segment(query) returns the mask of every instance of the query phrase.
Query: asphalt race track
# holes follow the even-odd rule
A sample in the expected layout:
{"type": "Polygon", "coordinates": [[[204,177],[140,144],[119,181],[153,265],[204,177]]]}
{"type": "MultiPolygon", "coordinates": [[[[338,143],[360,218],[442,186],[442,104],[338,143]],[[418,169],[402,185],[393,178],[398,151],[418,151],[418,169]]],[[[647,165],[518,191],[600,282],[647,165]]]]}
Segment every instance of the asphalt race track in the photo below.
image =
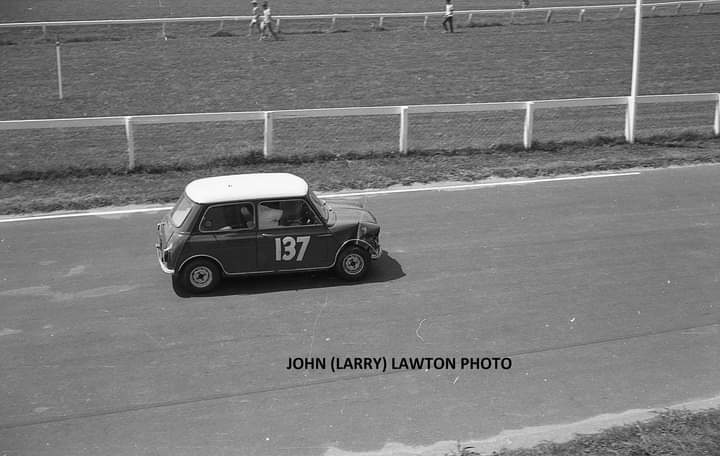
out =
{"type": "Polygon", "coordinates": [[[228,281],[213,296],[178,297],[155,260],[155,213],[0,223],[0,455],[321,455],[331,448],[353,451],[378,450],[389,442],[426,446],[438,441],[478,439],[507,429],[572,421],[631,408],[660,407],[685,400],[714,396],[720,392],[720,166],[705,166],[641,172],[634,175],[457,190],[373,195],[366,201],[384,226],[380,237],[386,253],[364,283],[348,285],[326,273],[228,281]],[[289,357],[332,357],[415,358],[510,357],[511,369],[468,370],[440,368],[413,370],[286,370],[289,357]]]}

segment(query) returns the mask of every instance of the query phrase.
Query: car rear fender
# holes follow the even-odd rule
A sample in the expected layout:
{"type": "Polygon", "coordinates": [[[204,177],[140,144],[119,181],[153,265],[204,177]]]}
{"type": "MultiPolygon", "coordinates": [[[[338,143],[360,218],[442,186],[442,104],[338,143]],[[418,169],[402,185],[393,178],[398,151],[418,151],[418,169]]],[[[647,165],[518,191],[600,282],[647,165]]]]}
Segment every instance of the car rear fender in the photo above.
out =
{"type": "Polygon", "coordinates": [[[204,258],[209,260],[215,263],[222,272],[224,276],[228,274],[221,262],[216,258],[210,255],[204,254],[200,254],[198,255],[194,255],[189,257],[184,260],[179,267],[175,269],[176,273],[180,273],[185,265],[189,262],[196,259],[200,258],[204,258]]]}

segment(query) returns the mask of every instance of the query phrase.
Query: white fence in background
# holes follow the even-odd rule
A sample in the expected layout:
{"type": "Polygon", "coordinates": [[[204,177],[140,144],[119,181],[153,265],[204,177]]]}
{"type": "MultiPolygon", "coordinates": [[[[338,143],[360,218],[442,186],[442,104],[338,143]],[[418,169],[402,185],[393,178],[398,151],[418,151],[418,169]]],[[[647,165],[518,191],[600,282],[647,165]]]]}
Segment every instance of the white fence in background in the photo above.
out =
{"type": "MultiPolygon", "coordinates": [[[[202,22],[219,22],[222,29],[224,22],[250,21],[251,16],[245,15],[229,15],[228,16],[131,19],[90,20],[0,23],[0,29],[9,28],[41,28],[45,37],[48,27],[72,26],[107,25],[158,24],[162,25],[162,33],[164,37],[166,24],[202,22]]],[[[476,10],[464,10],[455,12],[455,16],[465,16],[467,25],[471,23],[474,16],[482,16],[510,14],[511,23],[516,13],[546,12],[545,22],[551,22],[553,12],[568,11],[578,11],[578,21],[582,22],[587,11],[618,9],[618,18],[626,8],[634,12],[635,6],[634,4],[594,5],[580,6],[555,6],[531,8],[498,9],[476,10]]],[[[328,20],[331,24],[331,29],[335,27],[337,20],[346,19],[378,19],[378,27],[382,27],[385,18],[411,18],[424,17],[424,28],[429,18],[443,16],[445,12],[439,11],[432,12],[400,13],[352,13],[297,15],[275,15],[276,26],[279,30],[281,20],[293,21],[298,20],[328,20]]],[[[654,15],[658,7],[676,6],[675,14],[679,14],[682,7],[696,6],[696,13],[700,14],[706,4],[718,3],[720,0],[688,0],[667,2],[643,4],[649,15],[654,15]]]]}
{"type": "MultiPolygon", "coordinates": [[[[285,119],[388,115],[400,115],[400,121],[398,151],[403,154],[408,152],[408,127],[410,114],[486,112],[495,111],[525,111],[523,142],[525,148],[530,148],[533,140],[533,124],[534,112],[541,109],[629,105],[629,96],[607,97],[544,100],[513,102],[419,105],[399,106],[280,110],[274,111],[203,113],[101,117],[54,119],[11,120],[0,121],[0,130],[45,129],[89,127],[124,126],[126,134],[128,155],[128,169],[132,170],[135,166],[135,149],[133,135],[133,127],[137,125],[232,121],[264,121],[264,143],[263,152],[265,157],[271,156],[273,148],[273,120],[285,119]]],[[[696,94],[646,95],[637,97],[637,103],[674,103],[715,102],[713,131],[716,136],[720,135],[720,93],[701,93],[696,94]]],[[[630,138],[635,136],[629,129],[628,117],[629,109],[626,109],[625,137],[630,138]]]]}

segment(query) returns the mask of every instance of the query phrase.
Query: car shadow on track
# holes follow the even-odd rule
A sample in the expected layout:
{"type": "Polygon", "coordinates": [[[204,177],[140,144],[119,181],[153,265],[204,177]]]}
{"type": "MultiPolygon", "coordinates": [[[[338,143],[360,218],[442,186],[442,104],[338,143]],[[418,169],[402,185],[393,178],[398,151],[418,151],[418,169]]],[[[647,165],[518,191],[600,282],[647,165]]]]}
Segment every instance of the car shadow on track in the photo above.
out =
{"type": "Polygon", "coordinates": [[[298,273],[279,274],[266,276],[236,277],[223,279],[217,289],[210,293],[194,295],[187,292],[173,283],[173,289],[179,297],[192,297],[197,298],[232,295],[241,295],[270,293],[281,291],[348,286],[371,283],[386,282],[398,279],[405,276],[400,263],[389,255],[387,251],[383,251],[382,257],[374,261],[366,277],[358,282],[350,282],[337,277],[332,270],[298,273]]]}

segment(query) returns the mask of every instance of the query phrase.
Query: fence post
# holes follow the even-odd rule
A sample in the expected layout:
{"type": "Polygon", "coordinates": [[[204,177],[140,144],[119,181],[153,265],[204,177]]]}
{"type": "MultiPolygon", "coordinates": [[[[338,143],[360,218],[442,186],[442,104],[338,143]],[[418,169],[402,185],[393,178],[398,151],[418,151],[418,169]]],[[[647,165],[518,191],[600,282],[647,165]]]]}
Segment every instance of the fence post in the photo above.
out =
{"type": "Polygon", "coordinates": [[[63,90],[62,73],[61,50],[61,43],[58,37],[56,40],[56,63],[57,69],[58,87],[59,99],[63,100],[63,90]]]}
{"type": "Polygon", "coordinates": [[[635,97],[629,96],[627,99],[626,122],[625,129],[625,138],[628,143],[634,143],[635,133],[635,124],[636,106],[636,102],[635,97]]]}
{"type": "Polygon", "coordinates": [[[333,15],[330,30],[330,31],[334,31],[336,26],[336,17],[334,16],[333,15]]]}
{"type": "Polygon", "coordinates": [[[704,6],[704,4],[702,3],[700,3],[697,10],[697,14],[701,14],[702,10],[704,6]]]}
{"type": "Polygon", "coordinates": [[[678,15],[680,14],[680,12],[682,4],[678,4],[676,8],[676,10],[675,14],[678,15]]]}
{"type": "Polygon", "coordinates": [[[715,109],[714,128],[714,132],[715,136],[720,136],[720,93],[718,93],[717,96],[717,100],[715,109]]]}
{"type": "Polygon", "coordinates": [[[466,24],[467,26],[471,25],[472,21],[472,15],[473,17],[472,13],[469,13],[467,19],[467,24],[466,24]]]}
{"type": "Polygon", "coordinates": [[[621,16],[624,10],[624,8],[622,7],[620,7],[616,16],[616,19],[619,19],[621,16]]]}
{"type": "Polygon", "coordinates": [[[400,106],[400,127],[399,146],[399,150],[401,154],[407,154],[408,150],[408,106],[400,106]]]}
{"type": "Polygon", "coordinates": [[[162,24],[161,33],[161,37],[165,40],[167,40],[168,39],[166,33],[166,23],[163,22],[162,24]]]}
{"type": "Polygon", "coordinates": [[[650,14],[650,17],[653,17],[655,15],[656,11],[656,6],[652,6],[650,14]]]}
{"type": "Polygon", "coordinates": [[[424,19],[423,28],[425,29],[427,28],[428,16],[425,16],[424,19]]]}
{"type": "Polygon", "coordinates": [[[263,155],[266,159],[272,152],[272,136],[273,132],[272,111],[264,111],[264,144],[263,155]]]}
{"type": "Polygon", "coordinates": [[[581,9],[578,18],[578,22],[583,22],[584,20],[584,16],[586,11],[585,9],[581,9]]]}
{"type": "Polygon", "coordinates": [[[384,17],[382,16],[379,17],[379,22],[378,26],[379,28],[383,28],[383,23],[384,17]]]}
{"type": "Polygon", "coordinates": [[[279,32],[280,30],[280,20],[278,17],[276,20],[276,31],[279,32]]]}
{"type": "Polygon", "coordinates": [[[511,11],[510,14],[509,24],[512,25],[514,21],[514,11],[511,11]]]}
{"type": "Polygon", "coordinates": [[[128,170],[132,171],[135,167],[135,162],[134,139],[133,130],[131,122],[133,117],[127,115],[124,120],[128,151],[128,170]]]}
{"type": "Polygon", "coordinates": [[[530,101],[526,103],[526,113],[524,125],[524,131],[523,138],[524,148],[528,149],[532,146],[533,136],[534,110],[534,102],[530,101]]]}
{"type": "Polygon", "coordinates": [[[552,11],[553,10],[549,9],[546,15],[545,22],[550,24],[552,16],[552,11]]]}
{"type": "Polygon", "coordinates": [[[46,25],[42,25],[43,40],[47,38],[46,34],[47,36],[47,30],[46,25]]]}

